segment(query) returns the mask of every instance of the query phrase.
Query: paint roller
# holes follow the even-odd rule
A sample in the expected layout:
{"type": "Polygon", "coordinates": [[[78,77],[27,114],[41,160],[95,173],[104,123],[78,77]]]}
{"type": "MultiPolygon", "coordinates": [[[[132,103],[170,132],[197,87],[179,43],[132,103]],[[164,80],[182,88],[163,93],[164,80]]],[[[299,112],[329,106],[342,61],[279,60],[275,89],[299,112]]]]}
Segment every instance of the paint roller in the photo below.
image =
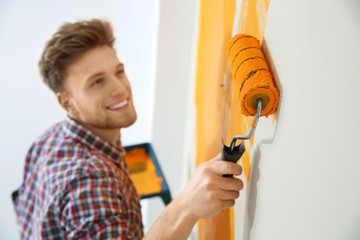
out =
{"type": "MultiPolygon", "coordinates": [[[[227,57],[233,77],[235,88],[239,93],[242,114],[248,116],[255,116],[253,123],[247,135],[237,135],[233,137],[230,146],[226,146],[222,141],[222,160],[229,161],[236,163],[241,157],[245,151],[244,141],[236,146],[237,140],[244,140],[250,139],[253,135],[257,125],[260,116],[268,116],[276,112],[279,102],[280,92],[275,83],[271,72],[261,48],[259,41],[253,36],[244,34],[240,34],[233,37],[226,46],[226,51],[227,57]]],[[[225,177],[232,177],[228,173],[225,177]]]]}

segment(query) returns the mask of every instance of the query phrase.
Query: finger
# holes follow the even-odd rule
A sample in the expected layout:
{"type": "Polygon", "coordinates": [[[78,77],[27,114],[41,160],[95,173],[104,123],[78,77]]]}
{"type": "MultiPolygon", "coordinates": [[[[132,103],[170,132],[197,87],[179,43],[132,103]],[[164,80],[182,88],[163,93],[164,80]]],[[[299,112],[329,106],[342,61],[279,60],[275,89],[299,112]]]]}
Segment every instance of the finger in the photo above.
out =
{"type": "Polygon", "coordinates": [[[221,200],[233,200],[237,199],[240,195],[239,191],[227,191],[222,190],[218,192],[220,193],[219,194],[218,199],[221,200]]]}
{"type": "Polygon", "coordinates": [[[225,174],[240,175],[241,175],[242,171],[242,167],[239,165],[234,163],[221,160],[217,161],[212,162],[211,167],[212,169],[217,175],[222,176],[225,174]]]}
{"type": "Polygon", "coordinates": [[[222,208],[220,209],[224,210],[235,205],[235,200],[225,200],[223,201],[222,202],[222,208]]]}
{"type": "Polygon", "coordinates": [[[243,182],[241,179],[235,178],[229,178],[219,177],[218,183],[218,187],[223,190],[230,190],[239,191],[243,189],[243,182]]]}

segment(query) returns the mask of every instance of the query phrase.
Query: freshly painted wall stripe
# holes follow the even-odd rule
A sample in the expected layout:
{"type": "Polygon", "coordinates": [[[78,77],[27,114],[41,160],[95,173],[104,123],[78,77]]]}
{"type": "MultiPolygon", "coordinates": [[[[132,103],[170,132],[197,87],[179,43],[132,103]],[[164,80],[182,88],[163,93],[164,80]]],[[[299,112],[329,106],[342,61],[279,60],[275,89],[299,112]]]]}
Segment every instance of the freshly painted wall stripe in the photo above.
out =
{"type": "MultiPolygon", "coordinates": [[[[234,135],[245,134],[251,126],[253,117],[246,117],[240,114],[240,110],[239,93],[233,90],[232,74],[228,65],[225,52],[225,47],[231,38],[233,29],[239,28],[237,33],[244,33],[252,35],[261,40],[263,33],[264,33],[269,0],[243,0],[239,19],[235,16],[241,9],[236,4],[236,0],[227,0],[223,1],[209,0],[200,0],[200,11],[196,77],[195,90],[196,120],[196,163],[197,165],[212,158],[220,152],[221,148],[221,139],[229,143],[234,135]]],[[[204,219],[199,221],[199,240],[223,239],[234,240],[234,216],[233,209],[228,209],[211,219],[204,219]]],[[[242,158],[242,164],[247,181],[249,179],[250,165],[250,158],[249,154],[253,140],[246,144],[247,150],[242,158]]]]}

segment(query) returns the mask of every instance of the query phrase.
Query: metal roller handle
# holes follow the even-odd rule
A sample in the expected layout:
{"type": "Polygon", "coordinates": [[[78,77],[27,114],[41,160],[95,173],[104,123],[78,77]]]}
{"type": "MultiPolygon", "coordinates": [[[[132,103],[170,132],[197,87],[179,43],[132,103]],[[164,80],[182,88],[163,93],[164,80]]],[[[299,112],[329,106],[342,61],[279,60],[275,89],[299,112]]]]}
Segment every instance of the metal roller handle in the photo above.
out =
{"type": "Polygon", "coordinates": [[[235,135],[232,140],[230,145],[230,149],[233,150],[234,150],[235,146],[237,140],[245,140],[250,139],[253,135],[257,125],[262,109],[262,100],[263,99],[259,98],[256,100],[258,104],[257,110],[255,116],[255,118],[251,127],[247,135],[235,135]]]}

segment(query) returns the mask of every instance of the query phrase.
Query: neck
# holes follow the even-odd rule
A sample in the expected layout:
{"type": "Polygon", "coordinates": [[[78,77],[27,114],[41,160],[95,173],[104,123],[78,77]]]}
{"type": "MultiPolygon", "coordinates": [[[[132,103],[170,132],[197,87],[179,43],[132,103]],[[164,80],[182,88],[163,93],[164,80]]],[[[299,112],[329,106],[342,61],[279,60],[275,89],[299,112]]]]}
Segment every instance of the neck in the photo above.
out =
{"type": "Polygon", "coordinates": [[[82,125],[82,126],[86,128],[99,137],[103,140],[115,146],[117,145],[117,144],[120,140],[120,128],[101,128],[90,125],[73,119],[75,121],[82,125]]]}
{"type": "Polygon", "coordinates": [[[116,146],[116,144],[120,139],[120,129],[111,129],[99,128],[87,126],[84,126],[96,135],[100,137],[102,139],[106,141],[115,146],[116,146]]]}

